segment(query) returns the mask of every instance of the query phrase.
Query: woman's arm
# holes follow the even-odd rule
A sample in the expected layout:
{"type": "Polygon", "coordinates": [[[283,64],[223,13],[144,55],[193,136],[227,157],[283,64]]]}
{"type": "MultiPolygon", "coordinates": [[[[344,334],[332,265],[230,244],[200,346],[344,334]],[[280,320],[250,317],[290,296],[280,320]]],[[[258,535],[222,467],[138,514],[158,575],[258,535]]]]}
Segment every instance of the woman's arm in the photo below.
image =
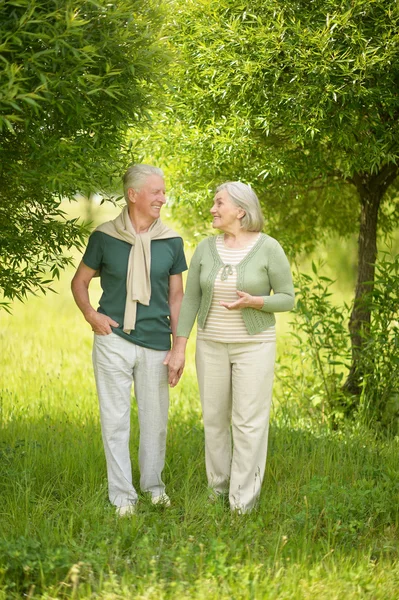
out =
{"type": "Polygon", "coordinates": [[[274,293],[270,296],[263,296],[263,305],[260,310],[268,313],[283,312],[291,310],[294,306],[295,302],[295,295],[290,264],[280,244],[277,243],[270,261],[268,270],[270,283],[274,293]]]}
{"type": "Polygon", "coordinates": [[[200,306],[202,294],[200,282],[201,261],[204,244],[200,244],[196,249],[190,263],[185,292],[180,312],[177,329],[177,336],[180,337],[188,338],[190,334],[196,318],[200,306]]]}
{"type": "Polygon", "coordinates": [[[252,295],[243,291],[237,290],[237,300],[231,303],[220,302],[221,305],[230,310],[238,309],[251,308],[269,313],[289,311],[294,307],[294,288],[290,266],[287,258],[281,246],[277,241],[272,255],[269,260],[268,275],[271,289],[274,291],[273,295],[262,296],[252,295]]]}

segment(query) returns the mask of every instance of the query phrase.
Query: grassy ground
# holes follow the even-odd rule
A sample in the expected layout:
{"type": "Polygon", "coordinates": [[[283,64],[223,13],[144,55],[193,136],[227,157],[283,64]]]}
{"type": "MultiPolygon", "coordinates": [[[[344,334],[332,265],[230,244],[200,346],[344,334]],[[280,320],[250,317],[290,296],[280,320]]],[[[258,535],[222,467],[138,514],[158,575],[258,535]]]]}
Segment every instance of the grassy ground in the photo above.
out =
{"type": "MultiPolygon", "coordinates": [[[[248,516],[232,516],[225,504],[208,505],[203,452],[203,435],[191,344],[188,367],[180,386],[172,392],[165,478],[173,506],[169,509],[153,507],[146,498],[141,498],[137,516],[118,520],[107,500],[105,469],[96,397],[90,359],[92,333],[74,305],[69,290],[70,272],[57,285],[58,295],[30,299],[25,305],[15,305],[12,316],[0,313],[0,499],[0,598],[49,598],[224,599],[397,599],[399,586],[398,537],[399,475],[397,440],[381,442],[359,429],[332,434],[321,427],[287,426],[282,408],[276,407],[272,421],[267,470],[259,509],[248,516]]],[[[138,487],[137,448],[137,420],[134,406],[132,417],[132,450],[134,481],[138,487]]],[[[280,348],[290,347],[287,340],[280,348]]]]}

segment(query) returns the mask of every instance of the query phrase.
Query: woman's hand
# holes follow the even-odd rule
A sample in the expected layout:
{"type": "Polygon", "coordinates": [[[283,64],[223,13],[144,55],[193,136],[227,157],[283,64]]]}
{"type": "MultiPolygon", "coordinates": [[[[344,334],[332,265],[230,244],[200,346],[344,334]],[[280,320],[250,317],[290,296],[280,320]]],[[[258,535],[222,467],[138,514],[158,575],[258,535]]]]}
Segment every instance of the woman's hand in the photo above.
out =
{"type": "Polygon", "coordinates": [[[245,292],[237,290],[236,294],[240,297],[235,302],[229,303],[221,301],[220,305],[230,310],[248,308],[260,309],[263,307],[264,301],[262,296],[253,296],[245,292]]]}

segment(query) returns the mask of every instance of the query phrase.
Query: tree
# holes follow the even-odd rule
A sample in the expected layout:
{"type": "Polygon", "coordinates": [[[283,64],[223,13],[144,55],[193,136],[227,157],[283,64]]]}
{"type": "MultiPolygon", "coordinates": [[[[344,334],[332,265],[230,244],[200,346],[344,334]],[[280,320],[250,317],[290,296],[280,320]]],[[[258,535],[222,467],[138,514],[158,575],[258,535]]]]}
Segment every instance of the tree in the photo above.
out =
{"type": "Polygon", "coordinates": [[[114,4],[103,0],[3,0],[0,5],[0,288],[5,299],[24,298],[28,292],[46,288],[48,284],[71,259],[64,253],[64,249],[80,245],[86,229],[75,220],[65,218],[61,205],[62,198],[71,198],[78,192],[89,192],[110,188],[114,177],[119,176],[130,156],[124,145],[126,129],[130,126],[146,120],[154,97],[158,97],[168,57],[158,34],[163,16],[156,1],[120,0],[114,4]]]}
{"type": "MultiPolygon", "coordinates": [[[[396,0],[273,0],[231,1],[189,0],[183,3],[175,0],[169,27],[171,43],[180,56],[169,110],[157,121],[158,135],[156,141],[167,163],[179,156],[175,168],[179,181],[192,191],[192,201],[200,213],[206,209],[198,196],[199,189],[224,179],[240,179],[252,184],[259,193],[268,219],[269,230],[293,250],[307,249],[327,232],[348,233],[358,230],[358,271],[354,305],[350,320],[352,364],[345,388],[352,394],[359,395],[362,377],[359,359],[370,325],[370,305],[362,301],[372,289],[377,251],[377,230],[391,231],[399,216],[396,187],[399,165],[399,9],[396,0]],[[167,143],[161,144],[167,130],[167,143]]],[[[187,222],[192,214],[177,197],[176,208],[187,222]]]]}

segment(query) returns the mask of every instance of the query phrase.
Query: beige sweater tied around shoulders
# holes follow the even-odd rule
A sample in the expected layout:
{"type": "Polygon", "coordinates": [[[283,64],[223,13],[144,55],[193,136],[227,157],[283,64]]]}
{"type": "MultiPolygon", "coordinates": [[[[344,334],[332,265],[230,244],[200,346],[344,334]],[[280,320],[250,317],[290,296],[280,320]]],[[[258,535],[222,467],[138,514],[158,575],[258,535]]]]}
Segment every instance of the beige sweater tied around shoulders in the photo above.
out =
{"type": "Polygon", "coordinates": [[[135,329],[137,306],[137,302],[149,306],[151,295],[150,269],[151,265],[151,240],[176,238],[181,236],[157,219],[153,222],[147,231],[140,234],[136,233],[129,216],[127,205],[116,219],[106,222],[97,227],[95,231],[99,231],[117,239],[127,242],[132,245],[129,256],[126,285],[127,293],[123,327],[123,331],[128,334],[135,329]]]}

